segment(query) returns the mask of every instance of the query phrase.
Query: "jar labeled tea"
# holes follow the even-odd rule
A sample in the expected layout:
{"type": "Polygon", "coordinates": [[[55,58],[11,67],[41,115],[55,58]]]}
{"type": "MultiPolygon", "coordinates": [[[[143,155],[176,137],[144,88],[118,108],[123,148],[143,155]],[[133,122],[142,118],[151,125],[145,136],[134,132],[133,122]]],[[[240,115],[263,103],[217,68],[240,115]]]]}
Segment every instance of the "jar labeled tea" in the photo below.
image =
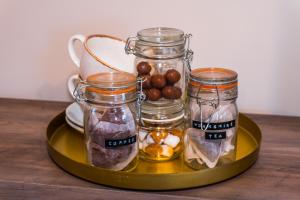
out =
{"type": "Polygon", "coordinates": [[[238,93],[237,86],[237,73],[231,70],[220,68],[200,68],[198,69],[192,70],[188,88],[188,123],[189,128],[186,130],[185,143],[185,151],[184,155],[186,163],[191,167],[198,170],[204,166],[211,168],[215,167],[219,163],[223,163],[235,161],[237,135],[238,117],[238,111],[236,101],[238,93]]]}
{"type": "Polygon", "coordinates": [[[184,114],[182,106],[175,105],[171,105],[162,110],[145,105],[142,110],[142,114],[141,125],[139,132],[139,141],[140,157],[146,160],[157,161],[165,161],[169,160],[174,159],[179,156],[183,149],[184,120],[184,114]]]}
{"type": "Polygon", "coordinates": [[[142,84],[143,91],[146,95],[146,103],[152,104],[154,106],[160,106],[168,104],[179,104],[184,102],[186,83],[186,73],[189,72],[189,63],[191,60],[192,52],[189,48],[189,39],[190,35],[186,35],[183,31],[173,28],[157,27],[159,28],[151,28],[142,30],[138,32],[136,37],[127,38],[127,43],[125,49],[126,53],[135,55],[136,57],[135,62],[136,74],[144,79],[143,86],[142,84]]]}
{"type": "Polygon", "coordinates": [[[84,106],[84,130],[86,141],[86,145],[88,161],[91,165],[116,171],[125,170],[131,170],[136,166],[137,162],[138,149],[137,136],[136,111],[136,79],[134,75],[128,73],[114,72],[108,72],[106,73],[100,73],[88,77],[86,82],[80,84],[77,88],[76,96],[78,101],[83,102],[84,106]]]}

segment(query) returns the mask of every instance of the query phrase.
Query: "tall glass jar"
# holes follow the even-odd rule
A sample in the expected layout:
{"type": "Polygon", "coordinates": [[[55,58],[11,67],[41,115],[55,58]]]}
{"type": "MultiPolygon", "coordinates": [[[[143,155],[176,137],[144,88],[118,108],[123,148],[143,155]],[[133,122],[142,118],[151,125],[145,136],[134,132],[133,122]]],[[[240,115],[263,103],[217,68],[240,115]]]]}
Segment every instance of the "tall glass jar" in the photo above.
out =
{"type": "Polygon", "coordinates": [[[167,107],[163,110],[147,105],[143,105],[141,122],[141,126],[139,132],[139,140],[140,158],[151,161],[164,161],[171,160],[176,158],[180,155],[183,150],[183,139],[185,123],[184,122],[184,113],[183,106],[174,104],[167,107]]]}
{"type": "Polygon", "coordinates": [[[75,95],[78,101],[84,104],[84,130],[86,141],[87,156],[88,160],[91,165],[116,171],[124,170],[128,171],[134,169],[137,163],[138,148],[137,137],[138,130],[136,120],[136,102],[137,98],[136,91],[136,79],[134,75],[128,73],[118,72],[107,72],[89,76],[86,82],[82,82],[76,89],[75,95]]]}
{"type": "Polygon", "coordinates": [[[199,68],[199,69],[192,70],[188,88],[189,104],[187,114],[188,112],[188,119],[187,124],[190,128],[186,129],[185,142],[185,162],[191,167],[198,170],[204,166],[211,168],[215,167],[218,163],[222,164],[227,162],[234,161],[236,152],[238,110],[236,100],[238,95],[237,80],[237,73],[231,70],[220,68],[199,68]]]}
{"type": "Polygon", "coordinates": [[[162,107],[167,106],[170,104],[183,104],[186,95],[186,76],[187,72],[190,72],[189,63],[192,57],[192,52],[189,48],[189,41],[190,35],[186,34],[182,31],[174,28],[156,27],[158,28],[150,28],[139,31],[136,37],[131,37],[127,39],[125,50],[127,54],[134,54],[136,57],[135,62],[136,74],[140,77],[144,78],[143,86],[143,91],[146,95],[146,101],[143,103],[150,104],[151,106],[162,107]]]}

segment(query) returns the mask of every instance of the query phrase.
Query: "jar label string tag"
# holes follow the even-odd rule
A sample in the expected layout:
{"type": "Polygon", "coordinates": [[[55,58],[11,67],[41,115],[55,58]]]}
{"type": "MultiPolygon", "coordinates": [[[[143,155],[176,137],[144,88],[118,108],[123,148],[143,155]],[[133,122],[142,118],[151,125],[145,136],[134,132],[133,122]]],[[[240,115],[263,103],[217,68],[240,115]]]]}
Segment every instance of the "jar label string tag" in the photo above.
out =
{"type": "Polygon", "coordinates": [[[203,101],[199,95],[200,93],[201,88],[199,86],[198,91],[196,97],[197,95],[197,104],[199,105],[200,111],[200,116],[201,130],[206,131],[208,128],[211,121],[213,115],[216,111],[219,105],[220,105],[220,101],[219,92],[217,85],[215,85],[217,96],[217,103],[213,102],[216,100],[205,100],[206,102],[208,101],[210,105],[211,106],[215,109],[214,110],[207,119],[206,127],[204,129],[203,122],[204,124],[203,115],[202,103],[203,101]]]}

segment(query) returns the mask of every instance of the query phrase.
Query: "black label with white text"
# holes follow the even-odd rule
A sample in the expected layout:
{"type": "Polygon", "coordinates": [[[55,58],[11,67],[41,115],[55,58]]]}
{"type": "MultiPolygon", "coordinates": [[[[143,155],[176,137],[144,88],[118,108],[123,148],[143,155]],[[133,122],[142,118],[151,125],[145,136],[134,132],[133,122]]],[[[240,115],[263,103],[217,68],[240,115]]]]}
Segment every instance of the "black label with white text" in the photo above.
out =
{"type": "Polygon", "coordinates": [[[192,123],[192,127],[197,129],[201,129],[207,131],[207,130],[209,131],[222,130],[229,129],[235,127],[236,123],[235,125],[235,120],[228,121],[226,122],[212,123],[208,123],[196,121],[193,120],[192,123]]]}
{"type": "Polygon", "coordinates": [[[118,147],[132,144],[136,142],[136,135],[132,136],[131,136],[124,139],[109,140],[105,139],[105,148],[109,148],[109,149],[118,147]]]}
{"type": "Polygon", "coordinates": [[[205,132],[205,139],[208,140],[213,140],[226,139],[226,131],[222,131],[224,132],[205,132]]]}

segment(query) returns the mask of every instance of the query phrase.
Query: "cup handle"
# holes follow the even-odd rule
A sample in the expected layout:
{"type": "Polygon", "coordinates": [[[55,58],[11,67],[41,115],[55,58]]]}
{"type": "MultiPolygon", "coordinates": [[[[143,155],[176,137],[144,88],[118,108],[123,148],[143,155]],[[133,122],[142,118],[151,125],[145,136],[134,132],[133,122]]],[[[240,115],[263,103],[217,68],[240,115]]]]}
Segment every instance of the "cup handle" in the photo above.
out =
{"type": "Polygon", "coordinates": [[[68,79],[67,84],[69,92],[74,99],[76,99],[75,95],[74,97],[74,92],[76,88],[78,83],[79,83],[80,79],[78,74],[77,74],[70,76],[68,79]]]}
{"type": "Polygon", "coordinates": [[[75,65],[79,68],[80,66],[80,60],[75,51],[74,45],[77,40],[78,40],[83,44],[86,38],[84,38],[86,37],[80,34],[75,34],[77,35],[74,35],[69,39],[68,44],[68,51],[71,58],[75,65]]]}

